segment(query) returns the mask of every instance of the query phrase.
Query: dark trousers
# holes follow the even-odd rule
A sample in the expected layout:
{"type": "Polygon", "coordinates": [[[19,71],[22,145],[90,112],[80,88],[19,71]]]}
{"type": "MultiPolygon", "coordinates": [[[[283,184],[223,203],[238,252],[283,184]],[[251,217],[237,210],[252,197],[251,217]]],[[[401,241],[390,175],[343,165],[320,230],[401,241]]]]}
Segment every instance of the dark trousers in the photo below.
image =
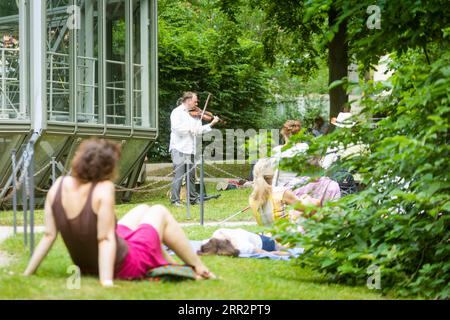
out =
{"type": "Polygon", "coordinates": [[[176,150],[172,150],[171,155],[173,166],[175,173],[172,183],[171,192],[171,203],[180,202],[180,192],[183,178],[187,172],[188,162],[190,171],[188,181],[185,183],[189,183],[189,200],[192,202],[197,200],[199,196],[195,189],[195,172],[194,155],[190,154],[185,154],[176,150]]]}

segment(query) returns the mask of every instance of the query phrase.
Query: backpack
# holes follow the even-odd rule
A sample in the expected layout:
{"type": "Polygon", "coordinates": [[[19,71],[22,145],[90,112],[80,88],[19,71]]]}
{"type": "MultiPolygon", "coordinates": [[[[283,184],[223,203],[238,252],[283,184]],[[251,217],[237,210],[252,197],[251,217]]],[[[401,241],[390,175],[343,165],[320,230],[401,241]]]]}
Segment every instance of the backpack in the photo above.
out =
{"type": "Polygon", "coordinates": [[[358,190],[358,188],[353,176],[351,173],[344,169],[340,169],[330,175],[330,178],[338,183],[341,191],[341,195],[344,196],[350,194],[356,193],[358,190]]]}

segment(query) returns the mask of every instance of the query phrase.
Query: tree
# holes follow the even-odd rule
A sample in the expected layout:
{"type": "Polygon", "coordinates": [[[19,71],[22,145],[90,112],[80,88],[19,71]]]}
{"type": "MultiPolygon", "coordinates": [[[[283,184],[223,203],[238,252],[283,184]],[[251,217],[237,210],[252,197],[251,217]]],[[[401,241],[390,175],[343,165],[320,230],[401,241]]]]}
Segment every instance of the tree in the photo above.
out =
{"type": "Polygon", "coordinates": [[[0,4],[0,17],[1,17],[18,14],[18,8],[17,1],[13,0],[2,0],[0,4]]]}
{"type": "Polygon", "coordinates": [[[384,11],[381,30],[367,30],[357,26],[364,21],[361,11],[363,7],[352,7],[342,15],[348,17],[348,28],[349,52],[357,55],[362,69],[369,66],[381,55],[389,53],[392,61],[390,68],[395,71],[391,80],[381,83],[359,81],[357,85],[362,93],[362,112],[356,119],[357,125],[350,129],[340,129],[329,135],[315,139],[309,136],[301,135],[295,138],[310,143],[309,151],[284,164],[288,168],[304,174],[311,157],[323,156],[329,147],[340,147],[352,144],[363,144],[368,146],[367,152],[337,162],[331,169],[345,169],[361,176],[363,189],[358,193],[344,197],[338,202],[319,210],[315,218],[301,222],[307,232],[301,236],[291,231],[287,225],[277,226],[278,234],[292,243],[297,242],[306,249],[300,262],[325,273],[330,280],[354,284],[366,284],[369,271],[380,270],[381,278],[381,292],[399,295],[417,295],[428,298],[448,299],[450,295],[449,287],[450,253],[450,169],[448,159],[450,155],[449,141],[450,125],[450,41],[449,10],[444,2],[432,1],[422,4],[407,0],[400,2],[380,2],[384,11]],[[383,114],[385,118],[376,123],[370,122],[371,114],[383,114]],[[395,9],[399,19],[393,20],[395,9]]]}
{"type": "MultiPolygon", "coordinates": [[[[377,1],[381,22],[381,29],[369,28],[367,21],[371,16],[366,9],[373,5],[373,1],[345,0],[253,0],[250,5],[262,9],[265,13],[264,36],[265,51],[267,61],[274,62],[276,55],[280,55],[289,57],[288,71],[294,74],[310,75],[317,66],[316,60],[328,52],[330,73],[330,84],[346,75],[348,56],[361,64],[361,73],[367,71],[377,64],[381,56],[395,52],[401,55],[411,48],[421,48],[428,57],[429,45],[442,37],[442,29],[449,25],[450,9],[443,0],[432,0],[425,3],[412,0],[398,1],[391,1],[385,0],[377,1]],[[434,16],[430,22],[430,15],[434,16]]],[[[346,99],[343,94],[343,88],[342,83],[338,82],[330,89],[331,111],[330,117],[336,115],[345,105],[346,99]]]]}
{"type": "Polygon", "coordinates": [[[227,120],[227,128],[239,128],[246,129],[256,127],[259,116],[263,108],[268,94],[266,83],[265,67],[262,57],[262,45],[254,38],[252,33],[244,31],[241,25],[240,10],[236,11],[239,15],[234,17],[232,12],[228,12],[216,2],[203,0],[197,1],[165,0],[159,2],[159,93],[160,127],[166,130],[160,130],[160,135],[150,155],[154,155],[156,151],[166,156],[169,137],[170,126],[169,115],[183,91],[191,90],[199,93],[203,104],[208,92],[213,94],[207,109],[227,120]]]}

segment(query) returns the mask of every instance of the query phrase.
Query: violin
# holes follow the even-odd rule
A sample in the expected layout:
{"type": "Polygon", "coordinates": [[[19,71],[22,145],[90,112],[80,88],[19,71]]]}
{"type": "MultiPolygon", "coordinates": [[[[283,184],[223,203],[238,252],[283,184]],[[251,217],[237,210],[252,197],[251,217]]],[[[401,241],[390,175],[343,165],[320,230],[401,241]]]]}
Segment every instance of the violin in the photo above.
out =
{"type": "Polygon", "coordinates": [[[211,112],[207,111],[204,111],[197,106],[192,109],[188,111],[191,116],[195,118],[200,119],[200,118],[205,121],[209,122],[213,120],[214,116],[211,112]]]}
{"type": "MultiPolygon", "coordinates": [[[[212,121],[215,116],[214,114],[208,111],[206,111],[206,108],[210,98],[211,94],[208,94],[208,96],[204,106],[203,110],[197,106],[194,106],[192,109],[188,110],[189,114],[193,117],[197,119],[200,119],[208,122],[212,121]]],[[[224,121],[220,119],[219,118],[219,123],[223,123],[224,121]]]]}

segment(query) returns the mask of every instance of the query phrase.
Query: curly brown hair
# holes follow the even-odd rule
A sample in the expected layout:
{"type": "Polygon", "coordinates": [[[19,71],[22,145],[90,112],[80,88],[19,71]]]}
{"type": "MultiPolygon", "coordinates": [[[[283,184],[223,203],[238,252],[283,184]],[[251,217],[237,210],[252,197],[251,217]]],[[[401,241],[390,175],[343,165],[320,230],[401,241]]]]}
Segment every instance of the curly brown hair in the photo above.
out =
{"type": "Polygon", "coordinates": [[[283,136],[283,137],[286,141],[291,135],[298,133],[301,129],[301,121],[299,120],[287,120],[284,124],[280,131],[283,136]]]}
{"type": "Polygon", "coordinates": [[[240,254],[239,250],[234,247],[228,239],[220,239],[212,238],[206,243],[202,245],[200,249],[197,253],[200,255],[213,255],[232,256],[236,257],[240,254]]]}
{"type": "Polygon", "coordinates": [[[109,140],[96,138],[92,138],[82,142],[77,151],[72,161],[71,167],[72,171],[72,176],[84,182],[96,182],[106,180],[113,180],[116,176],[116,171],[117,163],[120,158],[121,152],[121,148],[120,144],[109,140]]]}

